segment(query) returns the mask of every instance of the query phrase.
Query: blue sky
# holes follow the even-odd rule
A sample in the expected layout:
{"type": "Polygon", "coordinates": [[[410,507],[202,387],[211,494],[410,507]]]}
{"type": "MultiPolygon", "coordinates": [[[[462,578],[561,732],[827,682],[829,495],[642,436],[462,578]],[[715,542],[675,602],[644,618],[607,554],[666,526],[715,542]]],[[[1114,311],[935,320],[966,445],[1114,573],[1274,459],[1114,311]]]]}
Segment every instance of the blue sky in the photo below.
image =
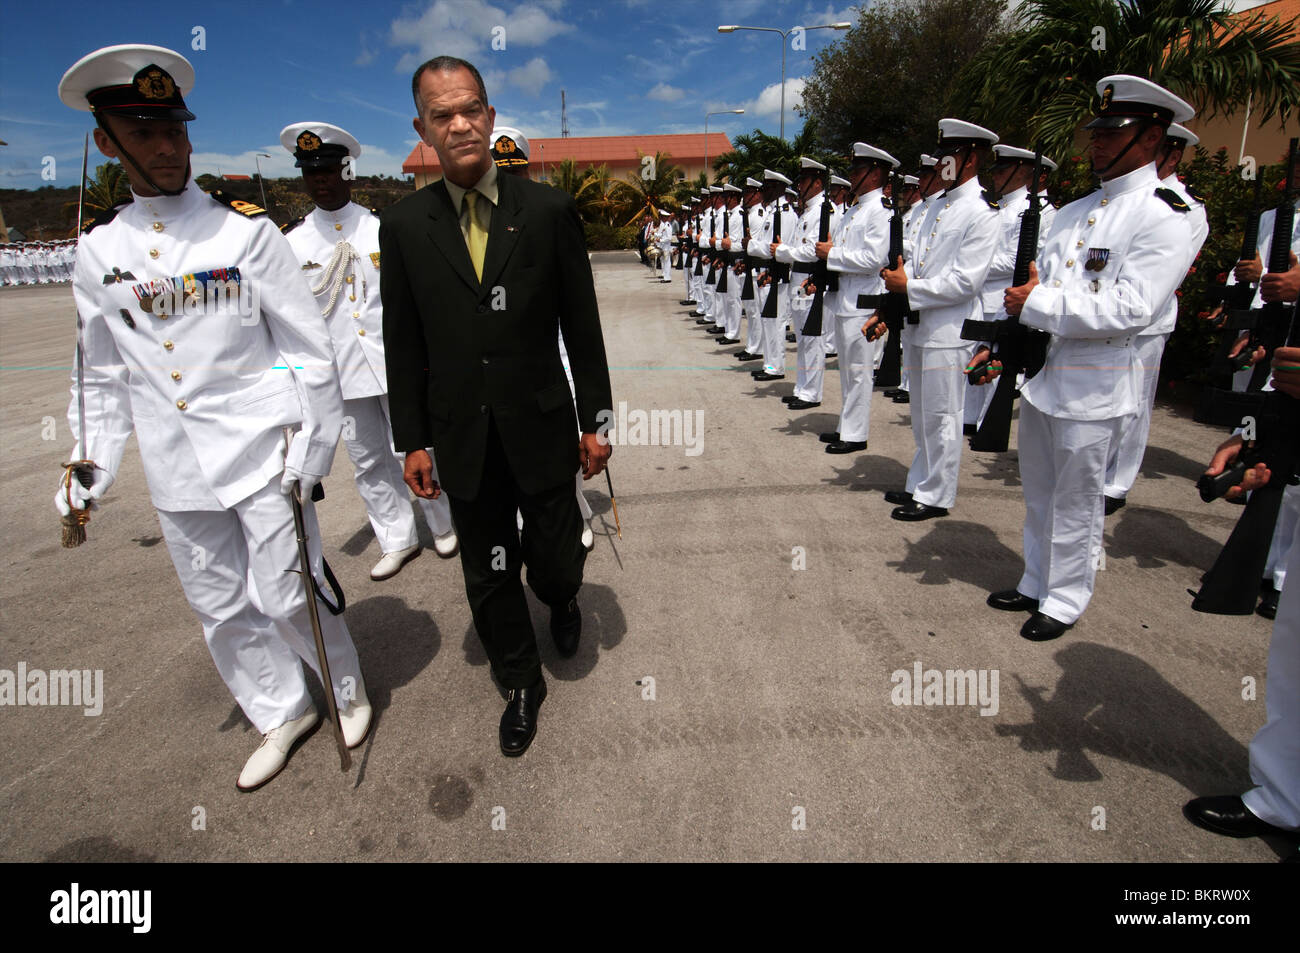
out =
{"type": "MultiPolygon", "coordinates": [[[[135,42],[166,46],[184,54],[196,67],[196,85],[186,102],[198,118],[190,127],[195,172],[252,173],[257,152],[266,176],[297,174],[278,140],[279,129],[292,122],[314,120],[338,123],[364,144],[358,174],[400,174],[400,164],[416,141],[409,83],[413,67],[434,54],[462,55],[480,67],[500,123],[518,126],[530,137],[560,135],[560,90],[566,91],[571,136],[703,132],[706,111],[744,107],[745,116],[711,116],[708,128],[734,135],[757,127],[777,132],[781,45],[776,33],[716,33],[719,23],[780,27],[855,20],[850,3],[803,0],[730,0],[719,6],[684,0],[421,0],[415,3],[269,0],[259,4],[184,5],[126,0],[115,5],[7,3],[0,43],[0,141],[0,188],[75,185],[89,115],[66,108],[57,97],[57,83],[69,65],[98,46],[135,42]],[[53,183],[41,178],[45,156],[55,157],[53,183]],[[195,28],[201,26],[204,49],[195,50],[195,28]],[[493,38],[503,38],[505,49],[493,49],[493,38]]],[[[806,33],[806,51],[787,49],[787,136],[802,125],[792,108],[814,52],[841,34],[823,29],[806,33]]]]}
{"type": "MultiPolygon", "coordinates": [[[[239,2],[192,6],[133,0],[101,5],[74,0],[49,7],[34,3],[7,3],[0,40],[0,141],[0,188],[75,185],[88,115],[66,108],[57,98],[57,83],[68,66],[96,47],[122,43],[152,43],[180,51],[196,66],[196,87],[186,101],[198,118],[191,126],[195,172],[253,174],[257,152],[265,175],[295,175],[290,156],[278,144],[279,129],[292,122],[314,120],[341,124],[364,144],[357,173],[400,175],[400,164],[416,142],[408,81],[414,65],[445,52],[472,60],[482,72],[500,123],[518,126],[531,138],[560,133],[560,90],[566,90],[570,133],[575,136],[702,132],[706,112],[743,107],[746,114],[711,117],[709,128],[734,135],[754,128],[777,132],[781,46],[776,33],[716,33],[719,23],[783,28],[856,19],[852,0],[726,0],[717,4],[688,0],[424,0],[412,3],[346,0],[239,2]],[[53,182],[41,177],[53,156],[53,182]]],[[[786,49],[787,136],[802,126],[792,109],[815,52],[842,34],[821,29],[806,33],[806,50],[786,49]]],[[[1256,6],[1260,0],[1234,0],[1237,8],[1256,6]]]]}

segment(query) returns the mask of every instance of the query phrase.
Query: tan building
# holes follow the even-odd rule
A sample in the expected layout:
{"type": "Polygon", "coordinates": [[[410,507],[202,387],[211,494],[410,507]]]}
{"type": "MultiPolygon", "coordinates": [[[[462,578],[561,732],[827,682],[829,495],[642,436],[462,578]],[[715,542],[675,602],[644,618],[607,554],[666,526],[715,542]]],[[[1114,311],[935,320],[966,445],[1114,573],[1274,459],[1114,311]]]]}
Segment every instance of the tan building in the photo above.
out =
{"type": "MultiPolygon", "coordinates": [[[[553,138],[529,138],[530,152],[529,177],[535,181],[545,179],[554,167],[566,159],[572,159],[580,171],[589,166],[607,165],[612,179],[621,179],[642,170],[642,155],[668,154],[675,165],[683,171],[687,180],[693,180],[704,170],[706,161],[711,164],[719,155],[731,151],[732,146],[727,136],[720,133],[687,134],[553,138]]],[[[403,173],[413,174],[417,190],[441,177],[441,169],[435,150],[419,142],[402,165],[403,173]]]]}
{"type": "MultiPolygon", "coordinates": [[[[1280,122],[1276,116],[1267,124],[1261,124],[1256,117],[1251,117],[1247,109],[1242,108],[1229,115],[1218,115],[1206,120],[1196,118],[1186,125],[1201,138],[1201,146],[1213,152],[1221,147],[1226,148],[1230,162],[1236,163],[1246,156],[1254,157],[1257,167],[1284,162],[1290,137],[1300,136],[1300,119],[1294,112],[1286,123],[1280,122]]],[[[1275,0],[1269,3],[1241,12],[1238,17],[1246,19],[1262,14],[1288,24],[1295,30],[1300,16],[1300,0],[1275,0]]]]}

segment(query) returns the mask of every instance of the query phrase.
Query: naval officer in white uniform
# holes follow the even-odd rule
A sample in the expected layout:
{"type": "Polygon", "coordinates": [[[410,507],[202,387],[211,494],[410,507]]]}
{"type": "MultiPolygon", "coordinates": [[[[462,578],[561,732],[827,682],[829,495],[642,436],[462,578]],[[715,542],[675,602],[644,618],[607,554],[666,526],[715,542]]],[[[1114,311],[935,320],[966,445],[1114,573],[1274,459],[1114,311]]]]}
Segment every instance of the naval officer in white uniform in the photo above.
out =
{"type": "MultiPolygon", "coordinates": [[[[289,245],[261,208],[204,194],[191,179],[186,121],[194,119],[181,97],[193,87],[193,68],[181,55],[159,47],[134,45],[103,48],[81,59],[66,72],[58,88],[63,103],[95,114],[95,144],[109,159],[120,159],[132,186],[132,201],[104,215],[80,242],[73,285],[78,311],[83,320],[85,432],[80,434],[76,384],[68,416],[79,441],[72,460],[94,460],[94,481],[88,489],[66,475],[55,501],[64,514],[99,501],[115,479],[127,440],[133,430],[166,544],[219,672],[249,720],[265,737],[235,782],[242,791],[257,788],[280,771],[293,747],[319,722],[302,669],[304,660],[320,675],[300,566],[290,494],[296,483],[302,494],[315,578],[322,575],[319,535],[309,491],[330,471],[344,412],[338,377],[323,320],[289,245]],[[286,428],[294,432],[286,452],[286,428]]],[[[320,621],[346,742],[358,746],[369,730],[371,712],[348,627],[321,595],[320,621]]]]}
{"type": "MultiPolygon", "coordinates": [[[[382,554],[370,574],[373,580],[389,579],[420,552],[416,522],[403,476],[403,464],[392,448],[379,288],[379,217],[351,200],[351,185],[362,148],[355,138],[339,127],[324,122],[301,122],[288,125],[279,133],[282,146],[294,156],[316,208],[285,234],[316,297],[333,345],[344,401],[343,439],[354,468],[354,478],[382,554]]],[[[458,544],[446,497],[417,501],[434,536],[435,552],[444,559],[456,555],[458,544]]]]}

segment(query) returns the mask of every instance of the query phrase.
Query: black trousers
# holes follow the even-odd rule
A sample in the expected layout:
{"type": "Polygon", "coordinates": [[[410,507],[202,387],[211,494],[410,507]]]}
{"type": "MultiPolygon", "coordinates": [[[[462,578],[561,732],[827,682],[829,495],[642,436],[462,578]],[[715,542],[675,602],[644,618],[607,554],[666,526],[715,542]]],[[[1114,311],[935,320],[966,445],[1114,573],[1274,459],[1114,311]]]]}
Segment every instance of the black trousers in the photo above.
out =
{"type": "Polygon", "coordinates": [[[489,428],[483,474],[476,499],[468,501],[449,494],[448,498],[459,541],[466,591],[476,629],[498,681],[506,689],[528,687],[542,676],[535,634],[520,578],[521,564],[527,567],[526,581],[541,602],[549,606],[565,606],[581,587],[586,551],[581,544],[581,517],[572,480],[532,496],[519,489],[493,421],[489,428]],[[517,531],[516,510],[523,512],[523,533],[517,531]]]}

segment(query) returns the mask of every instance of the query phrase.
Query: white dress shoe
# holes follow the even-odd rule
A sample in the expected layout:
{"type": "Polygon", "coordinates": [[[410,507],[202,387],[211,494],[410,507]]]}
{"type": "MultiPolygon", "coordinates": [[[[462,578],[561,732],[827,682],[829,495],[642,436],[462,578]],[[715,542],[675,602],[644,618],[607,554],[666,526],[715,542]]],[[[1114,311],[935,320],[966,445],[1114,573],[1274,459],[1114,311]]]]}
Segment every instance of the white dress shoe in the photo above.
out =
{"type": "Polygon", "coordinates": [[[292,750],[314,730],[320,721],[316,710],[313,704],[303,715],[272,730],[264,736],[262,743],[247,761],[237,781],[237,789],[245,792],[252,791],[272,779],[285,765],[292,750]]]}
{"type": "Polygon", "coordinates": [[[581,543],[586,550],[590,552],[594,549],[594,534],[589,524],[585,524],[581,534],[581,543]]]}
{"type": "Polygon", "coordinates": [[[386,579],[396,575],[405,564],[419,554],[420,550],[419,544],[400,550],[385,554],[373,568],[370,573],[370,578],[377,581],[386,579]]]}
{"type": "Polygon", "coordinates": [[[438,556],[445,559],[451,558],[457,554],[459,545],[458,537],[454,530],[449,530],[447,533],[434,537],[434,548],[438,556]]]}
{"type": "Polygon", "coordinates": [[[344,740],[348,748],[355,748],[365,740],[371,724],[372,708],[368,700],[363,683],[358,681],[356,697],[340,710],[339,714],[344,740]]]}

